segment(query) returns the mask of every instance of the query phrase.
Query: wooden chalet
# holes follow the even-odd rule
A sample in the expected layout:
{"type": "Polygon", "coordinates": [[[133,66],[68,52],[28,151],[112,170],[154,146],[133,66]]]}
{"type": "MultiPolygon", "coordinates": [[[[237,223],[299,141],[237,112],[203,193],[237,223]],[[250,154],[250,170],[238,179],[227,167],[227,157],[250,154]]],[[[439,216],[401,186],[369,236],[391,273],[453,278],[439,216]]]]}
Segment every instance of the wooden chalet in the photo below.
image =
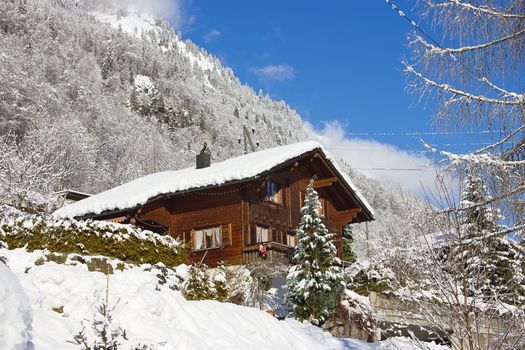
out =
{"type": "Polygon", "coordinates": [[[321,199],[323,221],[328,229],[337,234],[335,241],[340,257],[342,253],[342,229],[346,224],[373,220],[373,211],[348,178],[340,172],[337,166],[317,142],[302,142],[255,152],[210,165],[209,155],[202,153],[197,156],[197,167],[174,171],[167,171],[146,176],[63,207],[53,214],[57,217],[73,217],[79,219],[94,219],[134,224],[159,233],[178,237],[188,244],[188,263],[201,261],[213,267],[220,261],[231,263],[248,263],[262,258],[261,250],[266,250],[265,259],[290,262],[297,242],[296,232],[301,216],[300,211],[308,182],[315,175],[315,187],[321,199]]]}

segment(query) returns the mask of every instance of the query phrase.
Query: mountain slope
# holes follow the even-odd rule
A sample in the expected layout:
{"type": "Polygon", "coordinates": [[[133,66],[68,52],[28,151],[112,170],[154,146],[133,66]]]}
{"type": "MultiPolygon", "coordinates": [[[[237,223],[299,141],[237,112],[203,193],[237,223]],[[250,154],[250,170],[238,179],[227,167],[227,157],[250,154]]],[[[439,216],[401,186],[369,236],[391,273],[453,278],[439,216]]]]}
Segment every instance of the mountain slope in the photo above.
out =
{"type": "MultiPolygon", "coordinates": [[[[206,140],[210,146],[214,160],[221,160],[244,153],[244,131],[248,132],[254,144],[264,148],[305,139],[306,133],[299,116],[283,102],[276,102],[240,83],[231,70],[222,66],[219,61],[189,41],[183,42],[167,23],[129,10],[101,8],[90,2],[43,0],[19,1],[0,3],[2,13],[0,43],[0,112],[3,117],[0,123],[0,134],[11,132],[13,137],[2,142],[12,148],[15,143],[25,157],[38,152],[40,164],[54,164],[48,172],[57,174],[52,181],[37,179],[30,186],[13,176],[3,181],[42,192],[71,188],[88,192],[97,192],[152,172],[189,166],[206,140]],[[37,151],[45,146],[47,152],[37,151]]],[[[34,177],[46,177],[37,166],[34,177]]]]}

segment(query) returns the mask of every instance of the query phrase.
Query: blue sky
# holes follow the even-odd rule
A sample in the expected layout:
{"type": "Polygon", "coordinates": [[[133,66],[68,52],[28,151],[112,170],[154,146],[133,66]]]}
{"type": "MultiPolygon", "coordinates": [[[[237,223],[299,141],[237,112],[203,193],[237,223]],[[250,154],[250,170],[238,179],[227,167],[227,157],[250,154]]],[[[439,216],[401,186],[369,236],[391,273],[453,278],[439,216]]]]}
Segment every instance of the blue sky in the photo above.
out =
{"type": "Polygon", "coordinates": [[[339,120],[351,131],[402,131],[427,130],[430,112],[417,108],[410,108],[411,98],[404,90],[405,83],[400,60],[405,51],[403,46],[409,26],[382,1],[305,1],[293,0],[281,1],[201,0],[185,5],[186,16],[193,16],[191,21],[182,27],[183,36],[187,37],[220,58],[223,63],[231,67],[240,79],[257,89],[262,89],[278,99],[283,99],[298,111],[304,119],[319,127],[323,121],[339,120]],[[281,74],[263,74],[265,67],[269,68],[266,72],[282,70],[281,74]]]}
{"type": "MultiPolygon", "coordinates": [[[[399,182],[414,192],[422,193],[420,185],[431,186],[434,174],[428,171],[372,170],[379,168],[421,168],[434,164],[426,156],[419,140],[415,136],[399,135],[389,136],[372,134],[379,133],[434,132],[431,123],[434,106],[423,106],[414,102],[414,98],[405,91],[405,80],[401,59],[409,54],[406,44],[407,34],[413,29],[382,0],[367,1],[345,0],[308,1],[304,0],[275,0],[257,1],[235,0],[181,0],[177,17],[172,20],[182,33],[183,38],[188,38],[219,58],[223,64],[232,68],[241,81],[270,94],[274,99],[283,99],[302,116],[333,150],[353,165],[369,175],[399,182]],[[357,135],[348,133],[369,133],[373,135],[357,135]]],[[[472,136],[426,136],[427,143],[452,144],[461,146],[442,146],[447,150],[460,151],[477,147],[465,147],[460,144],[476,141],[472,136]]],[[[418,15],[410,11],[415,2],[400,0],[396,4],[416,19],[418,15]]],[[[423,27],[431,33],[433,29],[423,22],[423,27]]]]}

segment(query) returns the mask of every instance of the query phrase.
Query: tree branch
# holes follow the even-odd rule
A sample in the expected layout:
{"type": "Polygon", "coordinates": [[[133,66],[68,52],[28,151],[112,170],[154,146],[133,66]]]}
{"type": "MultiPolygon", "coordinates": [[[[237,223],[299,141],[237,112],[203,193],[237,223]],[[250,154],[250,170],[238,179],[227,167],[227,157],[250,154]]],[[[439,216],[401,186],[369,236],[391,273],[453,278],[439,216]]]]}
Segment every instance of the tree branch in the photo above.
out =
{"type": "Polygon", "coordinates": [[[427,49],[427,53],[432,54],[437,54],[441,55],[448,54],[463,53],[487,48],[491,46],[500,44],[504,42],[518,37],[525,34],[525,28],[519,31],[498,39],[485,43],[476,45],[466,46],[455,48],[447,48],[437,47],[431,44],[426,41],[419,35],[415,35],[417,41],[421,42],[427,49]]]}
{"type": "Polygon", "coordinates": [[[475,6],[469,3],[458,1],[460,0],[448,0],[448,2],[442,3],[434,3],[430,1],[428,2],[429,6],[434,7],[446,7],[454,5],[468,10],[485,14],[489,16],[506,18],[513,19],[525,19],[525,15],[520,14],[506,13],[495,10],[488,7],[483,7],[475,6]]]}
{"type": "Polygon", "coordinates": [[[515,106],[522,105],[524,98],[523,94],[515,96],[515,101],[511,100],[503,100],[491,98],[485,96],[475,95],[455,88],[447,84],[441,84],[427,78],[420,73],[415,70],[412,66],[405,62],[404,62],[407,72],[415,75],[427,85],[440,89],[446,92],[479,102],[484,103],[502,105],[508,105],[515,106]]]}

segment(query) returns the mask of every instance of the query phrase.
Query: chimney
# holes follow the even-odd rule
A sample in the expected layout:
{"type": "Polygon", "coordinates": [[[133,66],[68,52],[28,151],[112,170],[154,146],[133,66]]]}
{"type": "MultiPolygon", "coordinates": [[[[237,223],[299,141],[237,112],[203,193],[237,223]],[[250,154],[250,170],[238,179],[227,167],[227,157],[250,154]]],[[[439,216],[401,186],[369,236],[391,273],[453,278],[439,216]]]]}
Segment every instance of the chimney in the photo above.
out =
{"type": "Polygon", "coordinates": [[[211,161],[211,157],[210,152],[207,146],[207,144],[205,141],[203,149],[200,152],[200,153],[196,155],[196,169],[200,169],[205,168],[210,166],[211,161]]]}

